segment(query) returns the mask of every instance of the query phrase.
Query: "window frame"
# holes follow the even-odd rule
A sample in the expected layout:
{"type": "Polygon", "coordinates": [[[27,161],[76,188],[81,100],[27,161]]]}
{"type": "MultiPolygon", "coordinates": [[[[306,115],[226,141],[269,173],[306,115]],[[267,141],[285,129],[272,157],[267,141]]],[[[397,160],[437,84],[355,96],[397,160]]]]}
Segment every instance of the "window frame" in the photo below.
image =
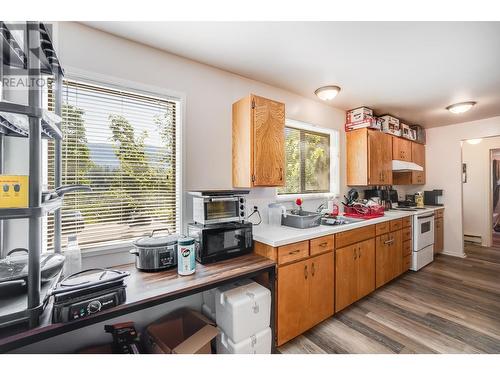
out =
{"type": "MultiPolygon", "coordinates": [[[[185,126],[186,94],[151,85],[144,84],[111,76],[86,71],[69,67],[70,68],[66,68],[65,79],[106,87],[115,90],[139,94],[140,95],[149,96],[176,102],[177,108],[176,139],[176,194],[178,210],[176,219],[177,223],[178,231],[182,231],[185,225],[184,221],[185,217],[186,203],[184,198],[186,149],[184,136],[185,126]]],[[[115,255],[114,260],[109,266],[120,264],[123,262],[129,263],[131,258],[129,251],[134,240],[125,240],[112,243],[96,245],[90,248],[82,250],[82,258],[93,257],[104,257],[115,255]],[[124,254],[117,257],[118,253],[124,254]]],[[[42,168],[47,169],[47,160],[43,159],[44,164],[42,168]]],[[[107,263],[105,259],[103,263],[107,263]]]]}
{"type": "MultiPolygon", "coordinates": [[[[276,200],[281,201],[289,201],[300,197],[308,199],[322,198],[332,196],[338,196],[340,183],[340,160],[339,137],[339,131],[335,129],[321,127],[308,123],[287,118],[285,121],[285,127],[287,127],[306,131],[314,134],[325,135],[329,135],[329,143],[330,153],[329,157],[330,167],[329,173],[330,183],[330,191],[316,191],[293,193],[279,193],[276,187],[276,200]]],[[[304,186],[305,182],[301,178],[301,185],[304,186]]],[[[303,161],[301,159],[301,166],[303,161]]]]}

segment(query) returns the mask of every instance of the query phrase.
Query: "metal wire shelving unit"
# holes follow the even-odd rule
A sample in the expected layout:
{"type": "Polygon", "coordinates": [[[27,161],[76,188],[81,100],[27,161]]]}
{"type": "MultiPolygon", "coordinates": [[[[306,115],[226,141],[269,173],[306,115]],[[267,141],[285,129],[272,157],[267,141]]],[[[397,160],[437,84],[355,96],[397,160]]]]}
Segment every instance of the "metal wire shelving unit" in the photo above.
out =
{"type": "Polygon", "coordinates": [[[5,169],[5,137],[21,137],[29,139],[29,208],[0,208],[0,257],[4,254],[4,235],[3,220],[27,218],[29,222],[28,245],[28,269],[27,292],[20,300],[12,301],[12,297],[8,299],[12,306],[0,306],[0,327],[22,322],[29,322],[30,327],[38,326],[39,318],[43,310],[43,304],[47,287],[41,285],[40,257],[42,249],[42,218],[50,212],[54,212],[54,248],[56,252],[61,252],[61,214],[62,198],[57,198],[42,203],[42,139],[53,139],[55,152],[54,185],[61,186],[61,149],[62,133],[60,128],[62,101],[61,91],[64,72],[57,57],[47,25],[40,22],[27,22],[24,32],[23,49],[7,25],[0,20],[0,37],[2,45],[2,52],[0,68],[0,77],[4,76],[5,69],[16,69],[23,72],[31,80],[52,77],[54,84],[55,113],[42,108],[42,87],[28,89],[28,106],[6,101],[0,101],[0,175],[5,169]],[[17,309],[24,303],[25,308],[17,309]]]}

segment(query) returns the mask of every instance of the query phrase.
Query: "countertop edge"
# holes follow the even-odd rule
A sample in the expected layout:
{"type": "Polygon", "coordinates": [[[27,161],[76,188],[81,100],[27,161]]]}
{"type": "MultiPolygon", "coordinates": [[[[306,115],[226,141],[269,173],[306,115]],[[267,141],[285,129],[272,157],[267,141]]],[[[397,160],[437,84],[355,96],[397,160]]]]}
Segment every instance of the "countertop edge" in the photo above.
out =
{"type": "MultiPolygon", "coordinates": [[[[336,227],[334,226],[323,226],[307,229],[300,229],[284,227],[283,226],[274,228],[268,225],[259,228],[259,227],[254,226],[253,240],[274,247],[284,246],[293,243],[312,239],[323,236],[347,231],[392,220],[394,220],[414,215],[424,211],[400,211],[394,210],[379,218],[369,219],[359,222],[336,227]],[[283,239],[272,238],[267,232],[274,230],[288,232],[282,235],[283,239]]],[[[445,208],[445,206],[426,206],[425,209],[434,211],[445,208]]],[[[272,237],[277,237],[280,235],[276,235],[272,237]]]]}

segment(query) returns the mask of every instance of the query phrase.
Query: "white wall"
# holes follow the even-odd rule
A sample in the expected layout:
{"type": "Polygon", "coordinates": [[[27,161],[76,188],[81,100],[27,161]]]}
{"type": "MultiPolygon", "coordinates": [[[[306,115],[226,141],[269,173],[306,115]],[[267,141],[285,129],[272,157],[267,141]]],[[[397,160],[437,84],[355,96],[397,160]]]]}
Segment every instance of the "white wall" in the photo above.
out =
{"type": "MultiPolygon", "coordinates": [[[[59,27],[59,56],[69,76],[74,71],[83,70],[108,76],[175,91],[186,97],[185,127],[186,151],[186,189],[223,188],[231,188],[231,104],[251,92],[286,103],[286,117],[324,127],[339,129],[344,126],[345,112],[322,103],[299,96],[290,92],[236,75],[99,31],[77,23],[60,22],[59,27]]],[[[341,139],[341,147],[345,149],[345,142],[341,139]]]]}
{"type": "Polygon", "coordinates": [[[457,256],[464,256],[463,245],[462,213],[461,152],[461,141],[468,139],[496,136],[500,135],[500,116],[487,119],[427,129],[426,160],[426,184],[416,190],[423,190],[442,189],[445,207],[444,226],[444,253],[457,256]]]}
{"type": "Polygon", "coordinates": [[[462,161],[467,164],[467,183],[463,184],[463,220],[464,235],[478,236],[482,237],[482,246],[491,246],[492,229],[491,224],[492,215],[491,210],[491,170],[490,149],[500,149],[500,137],[493,137],[491,138],[485,138],[478,144],[470,144],[463,141],[462,150],[462,161]]]}

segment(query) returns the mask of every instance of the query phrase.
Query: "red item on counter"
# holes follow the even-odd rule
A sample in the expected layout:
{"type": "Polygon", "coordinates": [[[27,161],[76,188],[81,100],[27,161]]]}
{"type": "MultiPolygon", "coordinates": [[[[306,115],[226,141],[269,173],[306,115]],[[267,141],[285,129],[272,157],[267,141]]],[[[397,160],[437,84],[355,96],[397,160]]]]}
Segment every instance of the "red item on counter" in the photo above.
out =
{"type": "Polygon", "coordinates": [[[297,204],[295,205],[301,206],[303,202],[301,198],[297,198],[295,202],[297,204]]]}

